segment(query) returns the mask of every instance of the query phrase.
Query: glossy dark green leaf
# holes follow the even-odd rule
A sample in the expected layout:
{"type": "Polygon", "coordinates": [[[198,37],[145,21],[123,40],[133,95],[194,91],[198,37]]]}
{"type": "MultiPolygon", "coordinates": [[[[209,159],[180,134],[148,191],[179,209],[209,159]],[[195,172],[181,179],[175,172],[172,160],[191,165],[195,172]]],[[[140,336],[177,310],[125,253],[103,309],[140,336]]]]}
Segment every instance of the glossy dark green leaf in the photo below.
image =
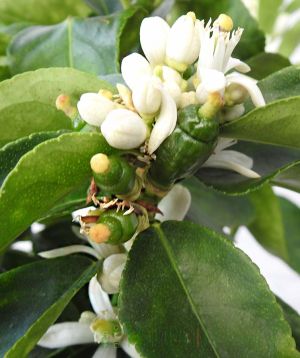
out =
{"type": "Polygon", "coordinates": [[[62,23],[52,26],[37,26],[26,29],[14,38],[8,49],[8,56],[11,70],[14,74],[37,69],[43,67],[70,67],[98,75],[103,74],[115,73],[119,71],[120,54],[125,46],[128,53],[137,42],[139,34],[139,25],[146,12],[142,9],[137,7],[133,7],[125,11],[111,15],[84,19],[74,18],[70,17],[62,23]]]}
{"type": "Polygon", "coordinates": [[[33,134],[27,137],[21,138],[13,142],[9,143],[0,149],[0,187],[6,176],[9,174],[9,173],[15,166],[21,157],[26,153],[31,150],[37,145],[44,141],[58,136],[64,132],[59,131],[57,132],[46,132],[33,134]]]}
{"type": "Polygon", "coordinates": [[[85,257],[73,256],[49,260],[42,260],[38,262],[20,267],[6,273],[0,274],[0,287],[1,297],[0,312],[1,316],[0,329],[1,340],[0,355],[9,358],[15,358],[26,357],[47,329],[57,318],[71,299],[76,293],[92,276],[96,271],[97,265],[85,257]]]}
{"type": "Polygon", "coordinates": [[[85,0],[86,3],[99,15],[107,15],[115,12],[120,11],[123,9],[122,4],[122,0],[85,0]]]}
{"type": "Polygon", "coordinates": [[[16,166],[10,173],[2,185],[0,192],[0,216],[5,217],[5,220],[0,227],[0,250],[5,247],[34,221],[47,214],[49,210],[68,194],[73,191],[87,181],[91,175],[91,171],[89,163],[91,157],[96,153],[100,152],[108,154],[115,152],[107,143],[101,135],[97,133],[71,133],[64,134],[57,138],[49,140],[40,144],[23,156],[16,166]]]}
{"type": "Polygon", "coordinates": [[[290,61],[284,57],[279,54],[262,52],[246,61],[249,66],[251,67],[251,71],[246,74],[250,76],[255,79],[260,80],[282,69],[291,65],[290,61]]]}
{"type": "Polygon", "coordinates": [[[254,217],[254,211],[250,200],[246,197],[237,197],[229,196],[206,187],[196,178],[192,178],[184,181],[182,184],[188,188],[191,194],[192,198],[191,206],[187,215],[187,218],[195,223],[207,226],[217,231],[222,233],[225,226],[233,229],[241,225],[249,224],[254,217]]]}
{"type": "Polygon", "coordinates": [[[72,95],[73,106],[83,92],[97,92],[101,88],[113,89],[110,85],[94,76],[69,68],[54,68],[52,69],[42,69],[32,72],[24,73],[4,82],[0,83],[0,127],[5,129],[0,132],[0,147],[9,142],[37,132],[46,131],[53,131],[61,129],[72,129],[72,124],[69,118],[62,112],[56,110],[55,103],[56,97],[62,93],[72,95]]]}
{"type": "Polygon", "coordinates": [[[264,184],[269,182],[281,186],[300,192],[300,150],[282,147],[241,141],[230,149],[239,151],[249,156],[253,159],[253,170],[260,174],[262,178],[254,179],[248,178],[229,170],[213,168],[201,168],[196,175],[200,181],[204,182],[208,186],[228,194],[243,194],[258,189],[264,184]]]}
{"type": "Polygon", "coordinates": [[[282,4],[283,0],[264,0],[258,2],[258,21],[261,28],[267,33],[271,33],[276,19],[277,18],[280,6],[282,4]]]}
{"type": "Polygon", "coordinates": [[[300,135],[300,96],[280,100],[270,103],[263,107],[257,108],[251,111],[245,115],[222,126],[221,135],[226,137],[268,144],[285,146],[289,147],[300,148],[300,143],[299,139],[300,135]]]}
{"type": "Polygon", "coordinates": [[[91,11],[89,7],[81,0],[12,0],[0,0],[0,23],[9,24],[21,22],[25,22],[39,24],[54,24],[59,22],[70,16],[87,16],[91,11]]]}
{"type": "Polygon", "coordinates": [[[256,267],[243,252],[237,249],[227,240],[209,230],[187,222],[167,222],[149,229],[141,234],[131,249],[122,279],[119,300],[120,311],[119,315],[130,341],[135,344],[138,351],[146,358],[175,357],[299,357],[288,325],[283,319],[282,313],[267,285],[256,267]]]}
{"type": "Polygon", "coordinates": [[[221,13],[225,13],[231,16],[234,22],[234,27],[241,27],[245,29],[241,39],[234,53],[234,56],[243,59],[249,58],[263,51],[264,51],[265,41],[264,34],[258,27],[256,20],[251,15],[241,0],[220,0],[216,1],[206,0],[178,0],[170,2],[174,4],[168,14],[167,18],[170,22],[174,22],[179,16],[188,12],[189,11],[194,11],[198,18],[208,20],[209,18],[216,19],[221,13]]]}
{"type": "Polygon", "coordinates": [[[271,187],[268,185],[264,185],[261,189],[250,194],[249,197],[255,209],[255,220],[247,226],[255,238],[266,248],[271,252],[281,257],[286,261],[288,258],[288,254],[281,211],[279,202],[271,187]]]}
{"type": "Polygon", "coordinates": [[[299,351],[300,349],[300,317],[298,313],[292,308],[282,300],[277,297],[277,300],[279,304],[280,304],[284,314],[284,316],[287,321],[291,327],[292,331],[293,338],[295,339],[296,343],[296,347],[299,351]]]}

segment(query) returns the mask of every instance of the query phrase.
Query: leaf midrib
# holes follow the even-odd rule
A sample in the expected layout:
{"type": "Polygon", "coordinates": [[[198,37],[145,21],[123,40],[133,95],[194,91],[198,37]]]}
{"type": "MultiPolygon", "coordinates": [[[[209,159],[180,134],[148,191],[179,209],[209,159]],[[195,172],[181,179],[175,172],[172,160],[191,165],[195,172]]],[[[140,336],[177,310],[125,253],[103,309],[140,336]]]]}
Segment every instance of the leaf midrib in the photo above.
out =
{"type": "Polygon", "coordinates": [[[190,304],[192,310],[202,329],[208,340],[217,358],[221,358],[217,351],[217,349],[213,343],[211,338],[198,312],[193,299],[188,290],[185,284],[182,276],[178,268],[175,259],[174,261],[172,250],[168,242],[165,238],[164,234],[161,229],[159,225],[154,225],[154,229],[155,229],[159,239],[161,243],[164,248],[169,259],[170,263],[176,274],[184,292],[187,297],[188,301],[190,304]]]}

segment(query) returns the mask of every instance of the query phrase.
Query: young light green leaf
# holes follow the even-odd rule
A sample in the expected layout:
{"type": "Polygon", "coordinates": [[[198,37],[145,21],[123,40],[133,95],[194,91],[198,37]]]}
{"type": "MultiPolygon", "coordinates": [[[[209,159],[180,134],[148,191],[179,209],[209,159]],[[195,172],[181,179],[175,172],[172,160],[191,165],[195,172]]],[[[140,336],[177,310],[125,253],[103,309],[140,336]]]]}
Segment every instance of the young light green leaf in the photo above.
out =
{"type": "Polygon", "coordinates": [[[146,13],[142,8],[136,7],[132,7],[128,10],[107,16],[89,18],[85,19],[75,18],[70,17],[62,23],[52,26],[43,27],[39,26],[27,28],[16,36],[8,48],[8,55],[11,71],[14,74],[37,69],[43,67],[70,67],[98,75],[114,73],[119,71],[120,63],[120,56],[124,49],[127,53],[137,44],[139,31],[139,25],[146,13]]]}
{"type": "Polygon", "coordinates": [[[31,150],[37,145],[44,141],[58,136],[64,132],[59,131],[57,132],[46,132],[33,134],[27,137],[21,138],[13,142],[9,143],[0,149],[0,187],[6,176],[9,174],[9,173],[15,166],[21,157],[26,153],[31,150]]]}
{"type": "Polygon", "coordinates": [[[282,69],[290,66],[291,64],[289,60],[279,54],[262,52],[252,57],[246,61],[252,70],[246,74],[250,76],[255,79],[260,80],[282,69]]]}
{"type": "Polygon", "coordinates": [[[47,329],[58,317],[68,303],[81,287],[96,273],[97,265],[87,258],[77,256],[67,257],[49,260],[44,260],[23,266],[7,272],[0,275],[0,285],[1,299],[0,312],[1,316],[0,327],[1,344],[0,349],[0,353],[2,357],[11,358],[27,357],[29,353],[47,329]]]}
{"type": "Polygon", "coordinates": [[[24,22],[36,24],[43,24],[48,25],[57,23],[63,20],[69,16],[87,16],[92,10],[81,0],[63,0],[65,1],[57,0],[1,0],[0,3],[0,22],[7,24],[24,22]]]}
{"type": "Polygon", "coordinates": [[[300,143],[299,139],[300,135],[300,96],[280,100],[270,103],[263,107],[257,108],[251,111],[242,117],[222,126],[221,135],[225,137],[268,144],[285,146],[289,147],[300,148],[300,143]]]}
{"type": "Polygon", "coordinates": [[[299,22],[294,25],[294,26],[290,28],[282,35],[282,39],[281,44],[279,48],[279,52],[285,56],[291,56],[292,54],[299,44],[300,23],[299,22]]]}
{"type": "Polygon", "coordinates": [[[9,174],[3,184],[0,191],[0,214],[4,219],[0,228],[0,250],[4,248],[15,238],[27,228],[32,222],[46,215],[51,208],[62,198],[79,187],[90,178],[91,174],[90,163],[90,159],[94,154],[99,152],[109,154],[117,152],[110,147],[102,136],[98,133],[68,133],[42,143],[37,146],[22,157],[15,168],[9,174]]]}
{"type": "Polygon", "coordinates": [[[282,0],[264,0],[258,2],[258,21],[261,28],[267,33],[271,33],[274,25],[274,23],[278,15],[279,8],[282,3],[282,0]]]}
{"type": "Polygon", "coordinates": [[[248,197],[237,197],[229,196],[206,187],[199,180],[194,177],[183,182],[182,184],[189,189],[192,197],[192,201],[190,209],[187,215],[187,219],[204,226],[207,226],[223,234],[223,227],[228,227],[233,229],[241,225],[249,224],[254,218],[254,213],[252,205],[248,197]]]}
{"type": "Polygon", "coordinates": [[[271,183],[291,189],[300,192],[300,150],[276,146],[247,142],[242,141],[229,149],[244,153],[253,159],[253,170],[259,174],[261,178],[254,179],[248,178],[232,171],[214,168],[201,168],[196,175],[200,181],[205,183],[208,186],[225,193],[234,195],[239,194],[244,194],[258,189],[265,183],[271,183]]]}
{"type": "Polygon", "coordinates": [[[75,105],[81,94],[85,92],[96,92],[103,88],[114,90],[110,85],[94,76],[71,68],[49,68],[26,73],[16,76],[9,80],[0,83],[0,128],[6,128],[0,131],[0,147],[9,142],[37,132],[46,131],[53,131],[61,129],[71,129],[72,125],[71,120],[62,112],[56,110],[55,103],[57,96],[64,93],[72,96],[73,105],[75,105]]]}
{"type": "Polygon", "coordinates": [[[119,298],[120,311],[119,316],[130,341],[134,344],[142,356],[157,358],[169,356],[176,357],[299,357],[289,326],[284,320],[281,310],[257,268],[246,255],[232,245],[228,240],[205,228],[186,222],[167,222],[149,229],[141,234],[134,244],[130,252],[121,283],[121,292],[119,298]]]}

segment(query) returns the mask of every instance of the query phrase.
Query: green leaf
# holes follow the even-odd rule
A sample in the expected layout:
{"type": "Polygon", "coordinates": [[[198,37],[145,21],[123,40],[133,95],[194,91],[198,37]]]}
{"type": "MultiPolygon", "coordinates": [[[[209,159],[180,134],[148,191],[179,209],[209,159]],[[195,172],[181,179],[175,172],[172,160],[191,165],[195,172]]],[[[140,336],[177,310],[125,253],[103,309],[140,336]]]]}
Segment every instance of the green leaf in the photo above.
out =
{"type": "Polygon", "coordinates": [[[106,15],[119,11],[121,11],[123,8],[120,0],[85,0],[86,3],[99,15],[106,15]]]}
{"type": "Polygon", "coordinates": [[[49,260],[42,260],[38,262],[20,267],[6,273],[0,275],[0,289],[2,301],[0,307],[1,320],[0,325],[0,332],[1,340],[0,355],[9,358],[15,358],[26,357],[48,328],[58,317],[68,303],[76,293],[96,272],[97,265],[85,257],[73,256],[49,260]]]}
{"type": "Polygon", "coordinates": [[[279,100],[262,107],[254,109],[245,115],[222,126],[221,135],[226,137],[261,143],[286,146],[289,147],[300,148],[300,143],[299,139],[300,133],[300,96],[279,100]]]}
{"type": "Polygon", "coordinates": [[[206,187],[196,178],[192,178],[184,181],[182,184],[189,189],[192,197],[192,201],[190,209],[187,215],[187,218],[195,223],[207,226],[223,234],[223,227],[225,226],[233,229],[241,225],[249,224],[254,217],[254,212],[251,203],[247,197],[237,197],[229,196],[206,187]]]}
{"type": "Polygon", "coordinates": [[[271,252],[287,260],[288,257],[287,248],[282,218],[280,205],[278,200],[272,189],[269,185],[264,185],[261,189],[250,194],[249,197],[255,208],[256,215],[255,219],[248,227],[255,238],[266,248],[271,252]]]}
{"type": "Polygon", "coordinates": [[[101,135],[97,133],[68,133],[42,143],[37,146],[22,157],[15,168],[12,170],[2,185],[0,192],[0,216],[5,217],[0,229],[0,250],[4,248],[33,222],[43,216],[66,195],[79,187],[91,177],[91,171],[89,163],[91,157],[96,153],[100,152],[110,154],[117,151],[110,147],[101,135]]]}
{"type": "Polygon", "coordinates": [[[62,68],[54,68],[52,69],[41,69],[34,72],[30,72],[19,75],[9,80],[0,83],[0,128],[6,128],[0,132],[0,147],[9,142],[36,132],[47,131],[53,131],[61,129],[72,129],[72,124],[69,118],[62,112],[56,110],[55,103],[56,97],[62,93],[72,95],[73,106],[83,92],[97,92],[101,88],[113,89],[110,85],[93,76],[74,69],[62,68]]]}
{"type": "Polygon", "coordinates": [[[299,38],[300,26],[299,22],[292,27],[287,30],[282,36],[282,40],[279,48],[279,52],[285,56],[289,56],[292,54],[299,44],[299,38]]]}
{"type": "Polygon", "coordinates": [[[293,338],[295,339],[296,343],[296,347],[299,351],[300,347],[300,317],[298,313],[296,311],[283,301],[277,297],[277,300],[279,304],[280,304],[284,314],[284,316],[287,321],[291,327],[292,331],[293,338]]]}
{"type": "Polygon", "coordinates": [[[208,186],[225,193],[230,194],[244,194],[258,189],[264,184],[269,182],[293,190],[300,192],[300,150],[282,147],[241,141],[236,145],[229,149],[234,150],[244,153],[253,159],[253,170],[260,174],[262,178],[254,179],[248,178],[232,171],[228,170],[213,168],[201,168],[196,175],[200,181],[204,182],[208,186]]]}
{"type": "Polygon", "coordinates": [[[234,28],[243,27],[245,30],[239,43],[234,52],[234,56],[244,60],[249,58],[263,51],[264,51],[265,39],[263,32],[258,27],[257,21],[253,18],[241,0],[220,0],[216,1],[206,0],[178,0],[170,2],[174,4],[167,17],[168,21],[173,23],[180,15],[185,14],[189,11],[194,11],[199,19],[203,19],[208,20],[209,18],[216,19],[221,13],[225,13],[231,16],[234,22],[234,28]]]}
{"type": "Polygon", "coordinates": [[[260,88],[267,103],[273,102],[273,101],[285,98],[291,97],[298,96],[300,92],[300,66],[290,66],[279,71],[267,77],[259,82],[258,85],[260,88]]]}
{"type": "Polygon", "coordinates": [[[282,0],[264,0],[258,2],[258,21],[261,28],[267,33],[271,33],[274,25],[274,23],[278,15],[279,8],[282,3],[282,0]]]}
{"type": "Polygon", "coordinates": [[[15,166],[21,157],[26,153],[42,142],[49,139],[54,138],[58,136],[64,132],[49,132],[39,133],[33,134],[27,137],[22,138],[10,143],[9,143],[0,149],[0,187],[6,176],[9,174],[9,173],[15,166]]]}
{"type": "Polygon", "coordinates": [[[293,12],[297,10],[299,10],[300,6],[300,0],[294,0],[290,2],[288,6],[284,9],[284,11],[292,13],[293,12]]]}
{"type": "Polygon", "coordinates": [[[91,11],[89,7],[81,0],[12,0],[0,0],[0,21],[5,24],[9,24],[21,22],[25,22],[39,24],[45,24],[45,25],[58,23],[69,16],[87,16],[91,11]]]}
{"type": "Polygon", "coordinates": [[[120,311],[119,316],[130,341],[135,344],[138,351],[147,358],[178,357],[299,357],[288,325],[283,319],[282,313],[266,283],[255,266],[246,255],[232,245],[229,241],[209,230],[187,222],[167,222],[149,229],[141,234],[134,244],[130,252],[121,283],[121,292],[119,298],[120,311]]]}
{"type": "Polygon", "coordinates": [[[290,61],[286,58],[279,54],[269,53],[261,52],[263,53],[258,54],[246,61],[249,66],[251,67],[251,71],[246,74],[258,80],[260,80],[282,69],[291,65],[290,61]]]}
{"type": "Polygon", "coordinates": [[[68,19],[61,23],[53,26],[40,26],[27,28],[16,36],[8,48],[8,55],[11,72],[14,74],[37,69],[43,67],[70,67],[98,75],[118,72],[120,67],[120,56],[124,51],[124,46],[127,53],[138,43],[139,25],[146,12],[141,8],[133,7],[125,11],[107,16],[83,19],[69,17],[68,19]]]}

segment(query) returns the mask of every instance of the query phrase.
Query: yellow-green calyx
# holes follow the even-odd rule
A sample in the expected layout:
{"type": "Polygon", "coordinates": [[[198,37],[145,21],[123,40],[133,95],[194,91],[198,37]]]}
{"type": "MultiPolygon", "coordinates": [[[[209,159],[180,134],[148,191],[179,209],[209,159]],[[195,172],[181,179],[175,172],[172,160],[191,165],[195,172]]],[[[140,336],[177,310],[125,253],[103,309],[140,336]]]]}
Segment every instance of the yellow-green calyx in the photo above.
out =
{"type": "Polygon", "coordinates": [[[120,341],[122,339],[123,335],[121,327],[118,321],[116,320],[107,320],[99,318],[97,318],[91,323],[90,328],[94,335],[94,338],[97,343],[116,343],[120,341]]]}
{"type": "Polygon", "coordinates": [[[183,73],[188,67],[189,66],[185,63],[182,63],[167,57],[166,57],[165,61],[168,66],[178,71],[179,72],[183,73]]]}
{"type": "Polygon", "coordinates": [[[199,111],[199,115],[204,117],[208,119],[214,118],[215,116],[224,104],[223,101],[222,97],[219,92],[215,92],[210,94],[209,93],[207,101],[200,107],[199,111]]]}

